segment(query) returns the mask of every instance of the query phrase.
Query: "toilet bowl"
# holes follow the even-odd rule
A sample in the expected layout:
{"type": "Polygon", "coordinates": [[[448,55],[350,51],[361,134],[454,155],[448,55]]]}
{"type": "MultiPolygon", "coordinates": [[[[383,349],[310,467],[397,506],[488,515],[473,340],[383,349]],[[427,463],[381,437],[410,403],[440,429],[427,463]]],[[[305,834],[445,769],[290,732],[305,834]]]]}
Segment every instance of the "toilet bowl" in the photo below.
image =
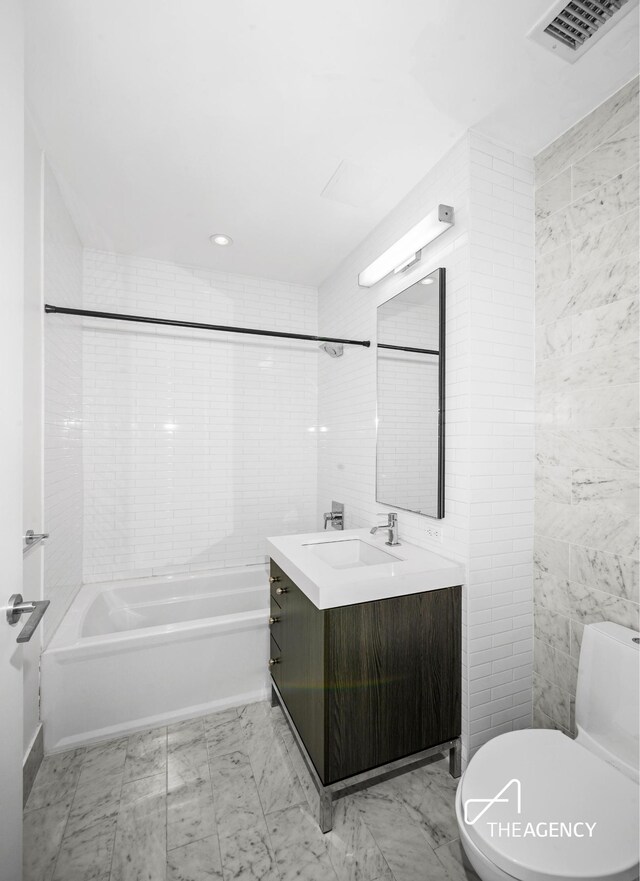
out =
{"type": "Polygon", "coordinates": [[[456,795],[456,811],[463,850],[482,881],[579,881],[637,881],[639,873],[639,811],[638,760],[640,647],[632,641],[639,634],[615,624],[605,623],[585,627],[579,668],[576,701],[577,737],[575,741],[560,732],[540,729],[510,732],[492,739],[475,754],[461,778],[456,795]]]}

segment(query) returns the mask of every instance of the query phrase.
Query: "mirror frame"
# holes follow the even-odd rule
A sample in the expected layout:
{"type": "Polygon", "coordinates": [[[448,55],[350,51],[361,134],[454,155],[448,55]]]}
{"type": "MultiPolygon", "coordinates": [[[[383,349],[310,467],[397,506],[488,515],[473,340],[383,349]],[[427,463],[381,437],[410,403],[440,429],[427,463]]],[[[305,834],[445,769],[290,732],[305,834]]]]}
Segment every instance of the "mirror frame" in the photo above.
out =
{"type": "Polygon", "coordinates": [[[376,309],[376,483],[375,498],[377,503],[437,520],[443,519],[445,515],[445,373],[446,351],[446,270],[442,266],[424,274],[378,305],[376,309]],[[437,273],[439,312],[438,345],[438,448],[437,455],[438,469],[436,499],[436,514],[430,514],[401,506],[378,498],[379,485],[378,468],[380,443],[379,420],[378,367],[377,354],[380,347],[387,348],[391,346],[378,343],[378,309],[419,283],[425,278],[437,273]]]}

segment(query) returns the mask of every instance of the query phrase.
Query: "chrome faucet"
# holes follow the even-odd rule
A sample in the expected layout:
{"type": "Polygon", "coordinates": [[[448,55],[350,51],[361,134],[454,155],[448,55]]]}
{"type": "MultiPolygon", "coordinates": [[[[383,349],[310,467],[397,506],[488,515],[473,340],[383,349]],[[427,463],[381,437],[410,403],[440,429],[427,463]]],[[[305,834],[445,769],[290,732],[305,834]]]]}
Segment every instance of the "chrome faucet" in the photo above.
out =
{"type": "Polygon", "coordinates": [[[383,516],[387,516],[388,519],[386,524],[375,526],[370,530],[370,534],[374,534],[381,529],[388,529],[388,539],[384,544],[391,546],[396,546],[402,543],[398,539],[398,518],[396,512],[391,512],[387,514],[380,514],[383,516]]]}
{"type": "Polygon", "coordinates": [[[332,500],[332,510],[323,514],[324,522],[324,529],[327,530],[327,524],[330,523],[333,528],[339,530],[344,530],[344,504],[332,500]]]}

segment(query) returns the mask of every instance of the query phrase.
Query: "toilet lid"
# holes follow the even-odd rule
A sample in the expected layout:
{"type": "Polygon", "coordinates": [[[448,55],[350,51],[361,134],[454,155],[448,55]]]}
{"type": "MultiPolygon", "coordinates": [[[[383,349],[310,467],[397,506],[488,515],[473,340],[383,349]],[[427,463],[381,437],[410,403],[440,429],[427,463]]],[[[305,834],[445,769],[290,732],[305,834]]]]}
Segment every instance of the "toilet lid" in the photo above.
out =
{"type": "Polygon", "coordinates": [[[620,772],[560,732],[545,730],[525,730],[501,735],[486,743],[471,760],[460,784],[461,810],[466,831],[474,844],[498,867],[520,881],[565,881],[569,879],[604,879],[608,881],[632,881],[638,877],[639,822],[638,785],[620,772]]]}

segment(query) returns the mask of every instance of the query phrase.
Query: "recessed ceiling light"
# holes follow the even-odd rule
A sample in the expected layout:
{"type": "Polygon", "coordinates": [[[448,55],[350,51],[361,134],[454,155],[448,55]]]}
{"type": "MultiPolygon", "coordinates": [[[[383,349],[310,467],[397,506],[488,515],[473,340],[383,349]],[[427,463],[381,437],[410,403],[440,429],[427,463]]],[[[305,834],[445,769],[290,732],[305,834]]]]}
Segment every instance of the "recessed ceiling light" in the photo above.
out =
{"type": "Polygon", "coordinates": [[[227,246],[233,244],[233,241],[231,237],[225,234],[214,234],[209,237],[210,242],[217,245],[222,246],[227,246]]]}
{"type": "Polygon", "coordinates": [[[431,277],[427,277],[421,280],[420,279],[420,284],[427,285],[433,284],[435,280],[431,277]]]}

